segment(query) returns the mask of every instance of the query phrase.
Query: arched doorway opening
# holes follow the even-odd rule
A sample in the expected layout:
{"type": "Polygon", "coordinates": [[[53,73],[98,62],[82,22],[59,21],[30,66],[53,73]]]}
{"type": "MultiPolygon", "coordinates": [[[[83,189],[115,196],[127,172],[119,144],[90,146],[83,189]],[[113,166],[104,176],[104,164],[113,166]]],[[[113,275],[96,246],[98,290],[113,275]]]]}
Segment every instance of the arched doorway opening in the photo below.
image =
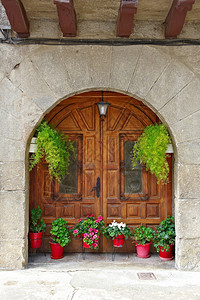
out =
{"type": "MultiPolygon", "coordinates": [[[[30,173],[30,209],[39,205],[43,213],[43,218],[47,226],[42,251],[49,252],[49,234],[52,221],[60,217],[66,219],[69,225],[73,226],[79,220],[93,213],[96,217],[101,214],[106,224],[116,220],[124,222],[132,228],[141,225],[155,227],[172,212],[172,155],[168,159],[170,170],[170,182],[166,185],[158,185],[155,177],[148,172],[141,166],[132,171],[130,164],[130,151],[134,143],[147,125],[159,122],[159,118],[143,103],[129,96],[112,92],[104,92],[104,100],[110,103],[107,116],[104,122],[101,122],[96,103],[101,100],[101,92],[97,91],[80,94],[64,100],[46,115],[46,120],[73,140],[77,150],[77,157],[72,162],[69,172],[60,184],[49,179],[48,166],[44,161],[30,173]],[[100,180],[100,192],[99,196],[92,188],[96,185],[97,179],[100,180]]],[[[69,252],[82,252],[80,240],[74,239],[65,250],[69,252]]],[[[100,244],[100,252],[112,252],[112,245],[110,241],[103,238],[100,244]]],[[[127,247],[134,252],[134,244],[130,240],[127,247]]],[[[127,250],[122,248],[121,252],[127,250]]]]}

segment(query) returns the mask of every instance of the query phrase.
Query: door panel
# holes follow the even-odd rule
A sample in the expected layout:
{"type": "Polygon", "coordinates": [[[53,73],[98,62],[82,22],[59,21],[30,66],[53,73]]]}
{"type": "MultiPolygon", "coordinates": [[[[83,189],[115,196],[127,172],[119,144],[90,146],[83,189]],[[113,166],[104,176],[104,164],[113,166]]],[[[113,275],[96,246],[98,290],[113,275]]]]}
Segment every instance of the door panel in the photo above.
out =
{"type": "MultiPolygon", "coordinates": [[[[72,140],[76,141],[78,146],[77,164],[76,168],[77,172],[77,193],[72,187],[68,194],[64,192],[63,187],[59,189],[59,183],[50,181],[48,171],[48,167],[44,159],[39,168],[35,168],[30,175],[30,208],[40,205],[43,213],[43,218],[47,226],[45,237],[41,251],[50,251],[49,244],[49,233],[52,221],[58,217],[62,217],[67,220],[68,224],[72,226],[77,223],[79,218],[85,218],[90,214],[94,214],[97,218],[101,213],[104,219],[107,224],[113,221],[113,219],[127,223],[133,229],[138,225],[146,225],[154,227],[169,214],[171,214],[171,172],[170,175],[170,184],[162,186],[157,184],[154,176],[146,172],[144,167],[134,173],[141,172],[142,184],[142,189],[139,193],[133,192],[125,188],[126,179],[127,172],[125,154],[125,143],[135,141],[143,131],[146,126],[159,121],[155,114],[141,102],[130,97],[115,93],[108,92],[104,92],[104,100],[110,103],[107,116],[104,122],[100,121],[96,103],[101,100],[101,92],[91,92],[69,98],[63,101],[50,112],[46,117],[47,121],[68,136],[72,140]],[[91,190],[96,184],[98,176],[100,179],[100,197],[97,197],[96,192],[91,190]]],[[[66,251],[73,252],[81,252],[81,242],[73,237],[70,245],[66,247],[66,251]]],[[[100,251],[107,252],[112,251],[112,242],[103,238],[100,244],[100,251]]],[[[128,246],[130,250],[134,250],[133,243],[129,241],[128,246]]],[[[172,168],[172,158],[169,157],[170,171],[172,168]]],[[[137,179],[132,184],[138,184],[137,179]]],[[[127,251],[123,247],[120,251],[127,251]]]]}

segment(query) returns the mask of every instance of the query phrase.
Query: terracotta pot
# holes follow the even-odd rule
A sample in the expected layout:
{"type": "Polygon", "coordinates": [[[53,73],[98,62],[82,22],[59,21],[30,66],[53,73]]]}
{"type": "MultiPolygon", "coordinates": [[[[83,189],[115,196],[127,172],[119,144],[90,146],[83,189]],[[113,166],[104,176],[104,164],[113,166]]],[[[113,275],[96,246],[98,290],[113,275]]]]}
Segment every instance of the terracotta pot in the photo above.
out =
{"type": "Polygon", "coordinates": [[[146,244],[142,245],[137,243],[138,242],[135,242],[137,254],[137,257],[144,259],[145,259],[151,256],[149,254],[150,245],[151,243],[150,242],[146,244]]]}
{"type": "Polygon", "coordinates": [[[42,239],[43,232],[35,233],[33,233],[29,232],[29,236],[30,244],[31,248],[40,248],[42,239]]]}
{"type": "Polygon", "coordinates": [[[59,259],[63,258],[63,253],[64,247],[61,247],[59,243],[54,243],[49,241],[49,242],[51,249],[52,255],[51,253],[51,258],[54,259],[59,259]]]}
{"type": "Polygon", "coordinates": [[[175,245],[169,245],[170,248],[168,252],[164,249],[162,248],[164,247],[159,246],[159,256],[161,260],[168,261],[173,259],[172,253],[173,249],[173,246],[175,245]],[[165,251],[160,250],[162,249],[165,251]]]}
{"type": "Polygon", "coordinates": [[[125,239],[124,235],[122,234],[123,235],[119,235],[113,239],[113,246],[116,247],[123,247],[125,239]]]}
{"type": "Polygon", "coordinates": [[[82,236],[82,242],[83,248],[90,248],[90,245],[89,245],[83,241],[84,235],[83,233],[82,236]]]}

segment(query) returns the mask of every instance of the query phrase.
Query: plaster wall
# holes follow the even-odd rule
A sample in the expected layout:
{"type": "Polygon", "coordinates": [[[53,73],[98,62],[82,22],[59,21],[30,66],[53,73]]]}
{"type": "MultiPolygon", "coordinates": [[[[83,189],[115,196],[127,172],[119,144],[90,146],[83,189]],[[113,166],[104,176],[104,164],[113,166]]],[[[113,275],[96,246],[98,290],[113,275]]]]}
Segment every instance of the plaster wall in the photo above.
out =
{"type": "Polygon", "coordinates": [[[176,227],[176,265],[178,269],[187,270],[200,270],[200,143],[200,48],[195,46],[177,47],[131,46],[121,47],[93,46],[16,46],[0,44],[0,55],[1,59],[0,70],[0,155],[0,267],[10,269],[19,269],[27,264],[28,250],[27,244],[28,224],[28,190],[29,186],[28,165],[28,149],[32,135],[46,113],[64,98],[89,90],[105,90],[118,91],[141,100],[153,110],[168,127],[172,137],[175,151],[174,186],[175,219],[176,227]]]}

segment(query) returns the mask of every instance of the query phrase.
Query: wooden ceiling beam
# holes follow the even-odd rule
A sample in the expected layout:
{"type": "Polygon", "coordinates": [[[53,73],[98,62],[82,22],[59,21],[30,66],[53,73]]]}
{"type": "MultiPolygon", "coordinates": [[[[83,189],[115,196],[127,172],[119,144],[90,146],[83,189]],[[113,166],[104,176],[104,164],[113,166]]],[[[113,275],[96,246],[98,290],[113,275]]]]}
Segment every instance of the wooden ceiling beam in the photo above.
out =
{"type": "Polygon", "coordinates": [[[22,38],[26,38],[30,36],[29,27],[29,23],[25,9],[21,1],[22,0],[1,0],[1,2],[4,7],[9,21],[12,29],[14,31],[17,33],[18,37],[22,38]]]}
{"type": "Polygon", "coordinates": [[[73,0],[54,0],[54,3],[57,7],[58,16],[59,20],[59,24],[64,37],[69,37],[76,36],[77,28],[76,18],[76,14],[73,3],[73,0]]]}
{"type": "Polygon", "coordinates": [[[181,32],[184,25],[185,19],[188,11],[192,10],[192,5],[194,4],[195,0],[173,0],[173,2],[166,19],[165,22],[165,38],[170,38],[168,39],[176,38],[181,32]]]}
{"type": "Polygon", "coordinates": [[[131,35],[133,27],[134,16],[136,13],[137,12],[138,0],[121,0],[118,16],[117,29],[117,36],[122,37],[128,37],[131,35]]]}

